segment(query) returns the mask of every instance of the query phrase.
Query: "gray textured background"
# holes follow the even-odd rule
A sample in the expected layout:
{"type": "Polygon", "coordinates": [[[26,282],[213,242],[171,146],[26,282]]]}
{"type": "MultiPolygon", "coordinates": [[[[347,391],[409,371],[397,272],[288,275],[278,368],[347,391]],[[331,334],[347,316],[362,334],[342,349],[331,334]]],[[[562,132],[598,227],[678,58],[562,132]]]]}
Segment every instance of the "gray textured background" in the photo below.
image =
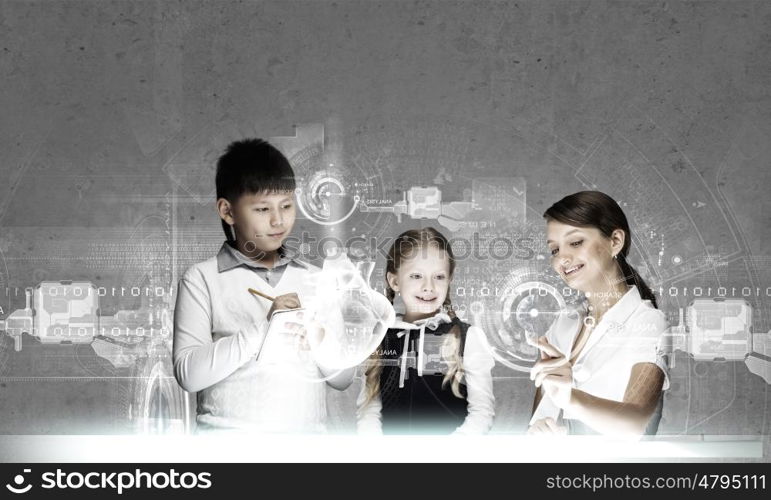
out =
{"type": "MultiPolygon", "coordinates": [[[[586,1],[542,2],[317,0],[258,2],[2,2],[0,9],[0,151],[0,284],[13,290],[48,280],[88,280],[98,286],[117,287],[151,282],[169,286],[181,270],[215,252],[222,238],[213,207],[213,160],[226,142],[240,136],[293,137],[296,124],[323,124],[327,149],[343,161],[366,163],[378,176],[377,194],[398,200],[409,186],[433,184],[440,168],[449,175],[442,188],[445,200],[459,200],[474,177],[522,177],[527,185],[527,222],[537,228],[543,210],[565,194],[594,186],[625,202],[637,236],[638,263],[655,286],[769,286],[771,119],[771,5],[767,2],[586,1]],[[688,273],[671,263],[674,253],[686,260],[688,273]],[[661,249],[666,263],[654,264],[661,249]],[[646,238],[649,231],[667,236],[646,238]]],[[[5,335],[0,352],[0,433],[130,432],[131,370],[111,367],[88,346],[42,345],[27,336],[19,353],[5,335]]],[[[696,362],[679,352],[662,428],[671,433],[769,435],[769,385],[740,362],[696,362]]],[[[530,408],[532,389],[522,373],[497,366],[498,432],[521,432],[530,408]]],[[[363,218],[364,232],[390,236],[420,220],[397,225],[393,217],[363,218]]],[[[331,397],[331,411],[342,431],[351,422],[352,391],[331,397]]],[[[768,298],[752,298],[755,333],[769,332],[768,298]]],[[[138,301],[108,297],[101,304],[103,315],[141,307],[138,301]]],[[[662,305],[674,323],[687,298],[665,298],[662,305]]],[[[23,294],[0,297],[4,315],[24,306],[23,294]]],[[[298,227],[319,230],[307,220],[298,227]]]]}

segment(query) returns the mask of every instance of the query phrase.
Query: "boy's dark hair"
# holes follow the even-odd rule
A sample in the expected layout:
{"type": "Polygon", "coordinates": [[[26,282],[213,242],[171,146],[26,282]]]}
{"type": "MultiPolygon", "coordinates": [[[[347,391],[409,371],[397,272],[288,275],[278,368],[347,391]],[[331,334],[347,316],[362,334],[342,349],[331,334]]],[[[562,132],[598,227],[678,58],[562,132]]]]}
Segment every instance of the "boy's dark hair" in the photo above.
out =
{"type": "MultiPolygon", "coordinates": [[[[277,149],[265,140],[254,138],[236,141],[230,144],[223,155],[217,161],[215,182],[217,199],[224,198],[234,204],[243,194],[269,193],[294,190],[296,186],[293,169],[285,156],[277,149]]],[[[233,241],[233,237],[227,223],[223,220],[222,225],[228,241],[233,241]]]]}

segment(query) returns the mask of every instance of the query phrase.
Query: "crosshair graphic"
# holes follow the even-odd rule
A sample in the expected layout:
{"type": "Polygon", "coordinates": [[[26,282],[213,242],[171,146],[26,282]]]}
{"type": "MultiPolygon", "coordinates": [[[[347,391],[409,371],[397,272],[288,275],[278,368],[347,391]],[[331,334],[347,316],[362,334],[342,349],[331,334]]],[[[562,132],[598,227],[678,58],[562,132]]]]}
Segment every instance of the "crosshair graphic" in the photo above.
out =
{"type": "Polygon", "coordinates": [[[323,171],[315,173],[310,180],[306,182],[308,188],[298,187],[296,191],[298,206],[305,217],[320,225],[330,226],[340,224],[350,218],[358,208],[360,197],[356,190],[352,196],[344,183],[335,175],[328,171],[323,171]]]}
{"type": "Polygon", "coordinates": [[[537,350],[534,345],[538,338],[546,333],[559,315],[570,308],[568,302],[553,278],[543,269],[525,266],[521,266],[490,286],[496,293],[473,302],[469,309],[473,323],[481,325],[486,334],[492,355],[503,365],[515,370],[524,372],[528,372],[537,358],[537,350]]]}

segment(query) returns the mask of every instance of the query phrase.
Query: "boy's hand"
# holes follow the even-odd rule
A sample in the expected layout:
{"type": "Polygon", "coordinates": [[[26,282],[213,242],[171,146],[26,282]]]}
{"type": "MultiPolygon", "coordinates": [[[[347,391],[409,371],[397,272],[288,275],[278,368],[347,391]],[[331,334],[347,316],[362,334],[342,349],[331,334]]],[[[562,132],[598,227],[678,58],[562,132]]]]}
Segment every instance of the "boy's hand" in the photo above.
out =
{"type": "Polygon", "coordinates": [[[290,293],[276,297],[270,309],[267,314],[267,319],[269,322],[273,314],[273,313],[279,310],[284,310],[297,309],[301,307],[301,304],[299,298],[296,293],[290,293]]]}
{"type": "Polygon", "coordinates": [[[325,334],[324,328],[316,321],[312,320],[304,321],[303,313],[299,312],[296,318],[299,321],[303,321],[302,323],[294,322],[286,322],[284,326],[287,332],[293,333],[296,337],[298,349],[305,351],[311,350],[311,346],[317,346],[323,341],[325,334]]]}

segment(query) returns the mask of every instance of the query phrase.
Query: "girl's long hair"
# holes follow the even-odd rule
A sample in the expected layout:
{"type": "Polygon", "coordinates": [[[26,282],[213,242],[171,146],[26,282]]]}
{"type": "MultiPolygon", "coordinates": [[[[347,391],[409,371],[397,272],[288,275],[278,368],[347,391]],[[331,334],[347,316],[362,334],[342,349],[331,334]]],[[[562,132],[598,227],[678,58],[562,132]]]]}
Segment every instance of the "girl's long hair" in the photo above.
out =
{"type": "Polygon", "coordinates": [[[571,226],[596,228],[604,235],[609,238],[614,230],[619,229],[625,232],[624,244],[616,259],[626,284],[636,286],[642,298],[650,301],[657,308],[657,303],[653,292],[634,268],[628,263],[627,259],[632,240],[632,236],[626,216],[616,201],[606,194],[598,191],[582,191],[565,197],[552,205],[543,215],[547,220],[551,219],[571,226]]]}
{"type": "MultiPolygon", "coordinates": [[[[447,280],[451,280],[455,269],[455,259],[448,240],[438,231],[431,227],[409,230],[399,235],[391,246],[387,258],[386,273],[396,274],[403,261],[414,257],[417,252],[430,246],[438,248],[445,252],[449,261],[449,276],[447,280]]],[[[454,324],[449,333],[445,337],[441,350],[442,359],[448,364],[448,370],[443,379],[442,386],[449,384],[454,395],[459,398],[463,398],[460,389],[463,373],[461,346],[461,332],[459,326],[454,324]]],[[[383,368],[379,358],[382,345],[370,356],[365,375],[367,394],[366,404],[372,400],[380,391],[380,376],[383,368]]],[[[442,306],[445,312],[454,320],[456,316],[452,306],[449,290],[442,306]]],[[[386,279],[386,296],[392,304],[396,295],[386,279]]]]}

